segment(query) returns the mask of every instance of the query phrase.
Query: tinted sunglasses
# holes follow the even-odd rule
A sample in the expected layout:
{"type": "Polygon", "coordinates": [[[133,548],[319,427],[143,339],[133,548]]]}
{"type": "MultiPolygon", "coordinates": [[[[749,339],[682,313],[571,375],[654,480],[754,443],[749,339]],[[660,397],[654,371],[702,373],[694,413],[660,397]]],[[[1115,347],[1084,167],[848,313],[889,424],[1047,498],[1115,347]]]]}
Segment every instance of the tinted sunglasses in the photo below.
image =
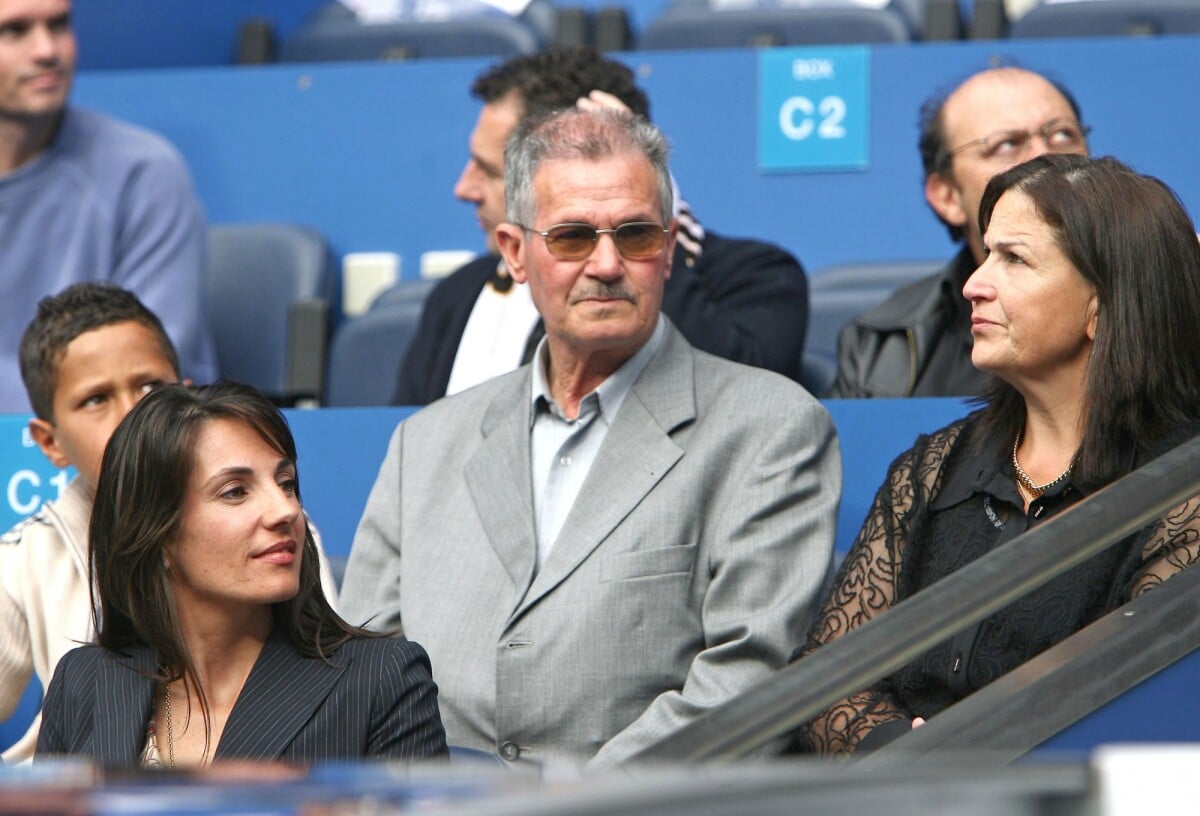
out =
{"type": "Polygon", "coordinates": [[[542,236],[550,253],[557,258],[564,260],[583,260],[593,252],[601,234],[610,233],[621,256],[628,260],[644,260],[656,256],[664,249],[666,237],[670,230],[654,222],[628,222],[611,229],[600,229],[585,223],[567,223],[554,225],[543,231],[519,225],[523,229],[542,236]]]}

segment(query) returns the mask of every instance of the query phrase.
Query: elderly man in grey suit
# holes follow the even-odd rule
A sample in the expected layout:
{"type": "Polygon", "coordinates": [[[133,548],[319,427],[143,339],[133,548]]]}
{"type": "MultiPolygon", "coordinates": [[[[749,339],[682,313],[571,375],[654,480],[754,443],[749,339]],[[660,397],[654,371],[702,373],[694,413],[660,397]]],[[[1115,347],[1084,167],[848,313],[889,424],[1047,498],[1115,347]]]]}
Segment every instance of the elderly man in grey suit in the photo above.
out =
{"type": "Polygon", "coordinates": [[[527,282],[547,329],[531,364],[436,403],[401,423],[393,437],[356,536],[341,595],[350,620],[402,631],[428,648],[450,744],[493,751],[507,761],[569,757],[606,765],[623,761],[782,667],[804,633],[812,601],[830,565],[842,470],[836,437],[827,411],[798,385],[778,375],[695,351],[659,311],[675,232],[665,139],[641,118],[572,109],[521,124],[506,148],[505,166],[507,222],[496,227],[497,244],[515,281],[527,282]]]}

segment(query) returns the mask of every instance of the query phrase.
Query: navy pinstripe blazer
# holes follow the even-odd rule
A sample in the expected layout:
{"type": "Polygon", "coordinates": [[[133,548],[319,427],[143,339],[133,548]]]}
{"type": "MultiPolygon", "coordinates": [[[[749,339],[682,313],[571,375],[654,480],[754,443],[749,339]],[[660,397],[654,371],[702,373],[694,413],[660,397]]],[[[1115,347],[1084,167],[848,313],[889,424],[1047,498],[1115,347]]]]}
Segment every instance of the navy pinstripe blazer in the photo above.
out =
{"type": "MultiPolygon", "coordinates": [[[[213,759],[283,760],[298,763],[366,758],[416,759],[446,755],[447,749],[428,658],[421,646],[408,640],[355,638],[340,647],[329,661],[301,656],[284,636],[270,637],[251,671],[229,717],[213,759]]],[[[156,682],[145,674],[156,669],[155,651],[144,647],[122,654],[97,646],[86,646],[71,651],[59,662],[43,703],[37,754],[85,756],[108,768],[138,765],[152,714],[156,682]]]]}

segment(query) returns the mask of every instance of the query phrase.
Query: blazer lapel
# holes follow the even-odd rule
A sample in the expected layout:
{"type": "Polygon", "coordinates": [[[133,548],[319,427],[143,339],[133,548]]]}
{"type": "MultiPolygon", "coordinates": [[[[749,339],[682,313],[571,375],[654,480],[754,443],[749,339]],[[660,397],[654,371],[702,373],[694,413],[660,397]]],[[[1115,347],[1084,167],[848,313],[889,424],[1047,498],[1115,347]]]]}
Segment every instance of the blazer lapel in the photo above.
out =
{"type": "Polygon", "coordinates": [[[156,670],[155,652],[146,648],[134,648],[122,656],[109,653],[108,659],[99,661],[94,689],[94,756],[100,767],[128,767],[136,764],[145,746],[147,735],[147,726],[151,717],[156,681],[145,674],[156,670]]]}
{"type": "Polygon", "coordinates": [[[515,614],[520,614],[565,579],[603,541],[663,478],[685,453],[669,436],[677,427],[696,418],[693,351],[669,323],[663,345],[651,359],[623,403],[593,463],[550,554],[515,614]]]}
{"type": "Polygon", "coordinates": [[[242,758],[270,760],[279,758],[328,695],[346,668],[335,656],[332,663],[317,659],[308,659],[299,654],[283,636],[273,635],[264,645],[229,716],[213,759],[242,758]]]}
{"type": "Polygon", "coordinates": [[[518,591],[519,597],[530,584],[536,557],[531,475],[529,458],[530,430],[530,375],[527,367],[525,376],[512,378],[512,382],[494,398],[481,423],[482,443],[466,464],[465,479],[481,523],[490,543],[518,591]]]}

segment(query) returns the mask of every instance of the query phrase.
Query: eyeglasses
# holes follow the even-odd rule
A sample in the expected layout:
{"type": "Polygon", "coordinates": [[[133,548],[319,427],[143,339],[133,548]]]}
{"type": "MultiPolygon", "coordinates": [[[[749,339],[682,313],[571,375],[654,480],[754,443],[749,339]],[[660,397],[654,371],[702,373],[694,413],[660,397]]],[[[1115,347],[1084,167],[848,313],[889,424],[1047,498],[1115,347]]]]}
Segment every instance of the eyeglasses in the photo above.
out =
{"type": "Polygon", "coordinates": [[[644,260],[657,256],[664,248],[664,242],[669,230],[654,222],[628,222],[611,229],[601,229],[585,223],[568,223],[553,225],[543,232],[520,224],[521,228],[542,236],[550,253],[556,258],[572,261],[585,259],[592,254],[601,234],[611,234],[617,249],[621,256],[628,260],[644,260]]]}
{"type": "Polygon", "coordinates": [[[1036,130],[1015,130],[1001,131],[970,141],[951,150],[948,155],[952,156],[976,146],[984,146],[979,156],[987,161],[1013,162],[1028,154],[1034,136],[1040,137],[1050,153],[1079,153],[1086,149],[1086,139],[1092,128],[1071,121],[1052,120],[1036,130]]]}

